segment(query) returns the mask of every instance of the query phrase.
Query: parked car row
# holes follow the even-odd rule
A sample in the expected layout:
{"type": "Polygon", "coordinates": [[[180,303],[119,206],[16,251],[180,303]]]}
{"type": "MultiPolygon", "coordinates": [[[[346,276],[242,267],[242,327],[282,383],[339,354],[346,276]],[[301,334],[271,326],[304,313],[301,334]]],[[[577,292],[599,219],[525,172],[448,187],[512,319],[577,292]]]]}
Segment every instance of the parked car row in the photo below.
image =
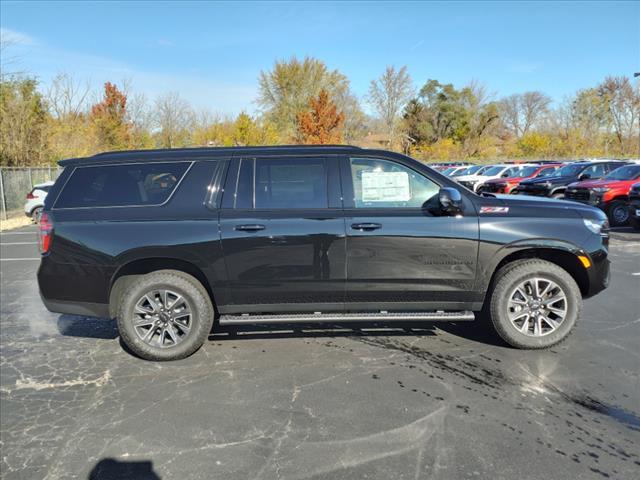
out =
{"type": "Polygon", "coordinates": [[[578,202],[598,207],[606,213],[612,226],[619,226],[629,223],[636,229],[640,228],[640,188],[631,192],[632,188],[640,179],[640,163],[618,160],[587,160],[572,162],[551,162],[505,163],[493,165],[451,166],[440,171],[476,193],[527,195],[547,197],[578,202]]]}

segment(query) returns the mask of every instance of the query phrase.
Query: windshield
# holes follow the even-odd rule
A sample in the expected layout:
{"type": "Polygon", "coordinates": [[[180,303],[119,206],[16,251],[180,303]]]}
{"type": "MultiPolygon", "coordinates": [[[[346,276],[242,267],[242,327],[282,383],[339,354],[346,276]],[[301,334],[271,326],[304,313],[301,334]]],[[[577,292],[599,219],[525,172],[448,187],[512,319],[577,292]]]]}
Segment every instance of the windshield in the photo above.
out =
{"type": "Polygon", "coordinates": [[[489,168],[485,171],[481,174],[487,176],[492,176],[499,175],[506,168],[503,166],[494,166],[489,168]]]}
{"type": "Polygon", "coordinates": [[[637,178],[640,174],[640,165],[631,165],[627,166],[620,167],[611,172],[604,177],[604,179],[609,180],[629,180],[637,178]]]}
{"type": "Polygon", "coordinates": [[[440,171],[443,175],[449,175],[454,169],[454,167],[450,167],[440,171]]]}
{"type": "Polygon", "coordinates": [[[564,166],[556,171],[554,176],[574,176],[578,174],[585,166],[584,164],[582,165],[569,164],[564,166]]]}
{"type": "Polygon", "coordinates": [[[482,168],[480,165],[475,165],[461,170],[453,174],[453,176],[455,176],[470,175],[475,173],[482,168]]]}
{"type": "Polygon", "coordinates": [[[518,171],[513,174],[512,177],[517,178],[522,178],[531,176],[539,167],[535,166],[527,166],[529,167],[525,167],[518,171]]]}

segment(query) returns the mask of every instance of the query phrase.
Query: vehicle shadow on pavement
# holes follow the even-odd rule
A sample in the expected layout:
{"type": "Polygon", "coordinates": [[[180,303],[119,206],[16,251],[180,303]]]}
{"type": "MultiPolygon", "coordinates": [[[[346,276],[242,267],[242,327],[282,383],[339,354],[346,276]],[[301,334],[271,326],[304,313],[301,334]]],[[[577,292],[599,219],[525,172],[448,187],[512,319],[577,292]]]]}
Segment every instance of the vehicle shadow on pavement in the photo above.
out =
{"type": "Polygon", "coordinates": [[[106,458],[101,460],[93,467],[88,476],[88,480],[120,480],[124,479],[147,480],[161,480],[161,478],[157,473],[153,471],[153,466],[151,461],[121,461],[111,458],[106,458]]]}
{"type": "Polygon", "coordinates": [[[507,346],[484,320],[478,319],[477,321],[456,323],[452,322],[387,322],[365,323],[354,322],[318,324],[314,323],[305,324],[301,323],[272,325],[215,325],[213,331],[209,337],[209,341],[280,338],[311,338],[334,337],[367,337],[416,336],[438,336],[438,329],[455,336],[485,344],[502,347],[507,346]]]}
{"type": "MultiPolygon", "coordinates": [[[[225,325],[215,324],[213,330],[208,337],[208,341],[247,340],[278,338],[312,338],[335,337],[368,337],[417,336],[437,336],[439,330],[464,339],[488,345],[503,347],[508,346],[495,332],[485,319],[478,318],[475,322],[379,322],[371,323],[349,322],[277,324],[225,325]]],[[[61,315],[58,319],[57,324],[60,334],[64,336],[103,339],[115,339],[119,336],[115,320],[69,315],[61,315]]]]}
{"type": "Polygon", "coordinates": [[[118,337],[118,332],[115,320],[106,319],[71,315],[64,314],[59,317],[57,323],[57,327],[60,334],[64,336],[93,338],[100,339],[114,339],[118,337]]]}

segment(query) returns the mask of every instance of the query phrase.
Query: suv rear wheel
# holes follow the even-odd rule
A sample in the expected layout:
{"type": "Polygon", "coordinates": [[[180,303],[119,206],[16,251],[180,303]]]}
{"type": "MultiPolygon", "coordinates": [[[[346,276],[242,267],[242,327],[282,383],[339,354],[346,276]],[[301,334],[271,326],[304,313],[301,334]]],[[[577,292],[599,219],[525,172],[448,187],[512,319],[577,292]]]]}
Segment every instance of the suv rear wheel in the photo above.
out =
{"type": "Polygon", "coordinates": [[[564,340],[570,333],[580,313],[582,305],[581,293],[575,281],[567,271],[548,261],[535,259],[516,262],[506,265],[496,275],[497,281],[490,298],[490,313],[492,322],[499,336],[512,346],[519,348],[534,349],[548,348],[564,340]]]}
{"type": "Polygon", "coordinates": [[[118,329],[122,340],[131,351],[144,359],[157,361],[181,359],[191,355],[201,347],[211,330],[214,318],[214,310],[208,293],[201,283],[193,277],[182,272],[170,270],[163,270],[150,273],[138,278],[121,298],[117,318],[118,329]]]}

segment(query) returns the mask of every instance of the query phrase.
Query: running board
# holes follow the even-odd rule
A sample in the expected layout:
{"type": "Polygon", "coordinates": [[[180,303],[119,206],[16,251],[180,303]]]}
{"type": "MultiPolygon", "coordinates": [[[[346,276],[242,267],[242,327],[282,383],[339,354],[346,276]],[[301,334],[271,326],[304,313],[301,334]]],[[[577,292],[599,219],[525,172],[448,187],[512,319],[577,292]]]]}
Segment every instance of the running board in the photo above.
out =
{"type": "Polygon", "coordinates": [[[433,312],[389,312],[367,313],[328,313],[294,314],[252,315],[248,314],[236,315],[222,315],[219,319],[219,325],[264,324],[318,323],[337,322],[383,322],[406,321],[471,321],[475,319],[474,313],[470,311],[462,311],[452,312],[437,311],[433,312]]]}

